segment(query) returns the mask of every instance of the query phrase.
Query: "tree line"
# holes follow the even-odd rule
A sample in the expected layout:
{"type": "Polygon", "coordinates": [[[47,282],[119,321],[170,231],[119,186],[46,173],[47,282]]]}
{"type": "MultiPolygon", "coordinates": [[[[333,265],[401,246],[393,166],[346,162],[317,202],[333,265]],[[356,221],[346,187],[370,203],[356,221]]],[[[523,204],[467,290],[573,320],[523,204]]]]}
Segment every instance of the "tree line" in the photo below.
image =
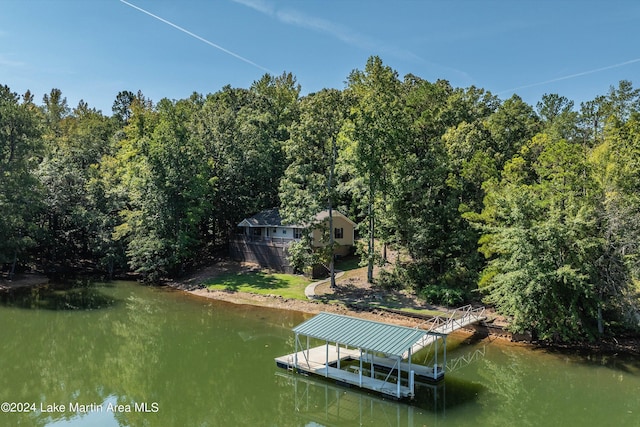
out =
{"type": "MultiPolygon", "coordinates": [[[[579,105],[559,94],[547,94],[533,107],[515,95],[505,101],[478,87],[456,88],[444,79],[431,82],[410,74],[402,78],[378,57],[370,57],[363,69],[349,73],[344,90],[326,89],[304,96],[293,74],[265,75],[246,89],[227,87],[206,96],[195,93],[185,99],[152,101],[139,92],[122,91],[116,96],[110,117],[82,102],[71,109],[60,90],[54,89],[37,105],[30,91],[21,96],[0,85],[0,262],[6,275],[27,266],[53,273],[71,268],[94,269],[110,276],[117,272],[134,271],[150,283],[187,272],[227,243],[241,220],[263,209],[279,206],[286,222],[309,224],[320,209],[339,209],[359,224],[360,252],[371,279],[385,286],[410,288],[428,301],[452,305],[481,297],[511,318],[513,331],[532,331],[538,338],[572,341],[638,328],[640,205],[640,91],[624,80],[606,94],[579,105]],[[400,254],[390,268],[374,279],[373,266],[385,262],[387,247],[400,254]]],[[[332,263],[330,253],[312,253],[304,241],[291,249],[293,261],[301,268],[321,257],[332,263]]]]}

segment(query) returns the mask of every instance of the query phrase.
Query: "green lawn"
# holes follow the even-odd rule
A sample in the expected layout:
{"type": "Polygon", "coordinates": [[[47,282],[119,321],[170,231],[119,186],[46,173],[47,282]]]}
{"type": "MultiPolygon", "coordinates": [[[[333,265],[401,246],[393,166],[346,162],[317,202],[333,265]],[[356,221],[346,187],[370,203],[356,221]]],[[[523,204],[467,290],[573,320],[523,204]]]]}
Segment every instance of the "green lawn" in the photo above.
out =
{"type": "Polygon", "coordinates": [[[231,273],[206,280],[203,285],[209,289],[214,290],[221,290],[245,292],[249,293],[278,295],[284,298],[289,298],[303,300],[307,299],[304,293],[305,287],[312,282],[303,276],[286,274],[269,273],[259,272],[250,272],[248,273],[231,273]]]}

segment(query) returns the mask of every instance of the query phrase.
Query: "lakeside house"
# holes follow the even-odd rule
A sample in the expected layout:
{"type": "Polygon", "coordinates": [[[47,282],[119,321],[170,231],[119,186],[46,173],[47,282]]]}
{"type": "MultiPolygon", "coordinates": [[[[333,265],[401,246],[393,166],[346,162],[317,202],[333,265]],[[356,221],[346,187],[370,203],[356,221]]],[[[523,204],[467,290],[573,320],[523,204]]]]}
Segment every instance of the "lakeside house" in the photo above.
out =
{"type": "MultiPolygon", "coordinates": [[[[293,224],[283,224],[278,207],[262,211],[251,217],[243,219],[238,225],[238,232],[230,241],[230,254],[232,258],[241,261],[252,262],[271,269],[282,272],[292,273],[293,269],[287,260],[287,248],[292,242],[302,239],[306,226],[293,224]]],[[[333,210],[333,234],[336,245],[335,254],[341,256],[347,255],[351,251],[354,244],[355,232],[355,223],[337,210],[333,210]]],[[[312,247],[318,248],[326,245],[322,238],[322,227],[328,226],[329,210],[324,210],[315,215],[315,223],[319,224],[311,230],[312,247]]]]}

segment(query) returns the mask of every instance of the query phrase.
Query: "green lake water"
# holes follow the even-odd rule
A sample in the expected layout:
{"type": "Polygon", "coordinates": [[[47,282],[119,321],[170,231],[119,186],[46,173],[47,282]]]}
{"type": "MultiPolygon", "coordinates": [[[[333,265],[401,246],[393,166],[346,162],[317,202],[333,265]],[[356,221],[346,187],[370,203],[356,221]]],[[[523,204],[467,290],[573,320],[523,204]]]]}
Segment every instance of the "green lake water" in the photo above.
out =
{"type": "MultiPolygon", "coordinates": [[[[292,328],[309,317],[299,313],[228,304],[193,297],[177,291],[144,287],[130,282],[112,282],[64,291],[46,290],[0,296],[0,422],[2,426],[414,426],[640,426],[640,361],[632,357],[575,355],[551,353],[488,339],[470,341],[466,335],[449,336],[447,355],[451,369],[442,385],[417,387],[418,398],[409,405],[351,389],[342,388],[330,382],[291,374],[276,367],[274,357],[294,351],[292,328]]],[[[428,355],[417,354],[417,358],[429,359],[428,355]]]]}

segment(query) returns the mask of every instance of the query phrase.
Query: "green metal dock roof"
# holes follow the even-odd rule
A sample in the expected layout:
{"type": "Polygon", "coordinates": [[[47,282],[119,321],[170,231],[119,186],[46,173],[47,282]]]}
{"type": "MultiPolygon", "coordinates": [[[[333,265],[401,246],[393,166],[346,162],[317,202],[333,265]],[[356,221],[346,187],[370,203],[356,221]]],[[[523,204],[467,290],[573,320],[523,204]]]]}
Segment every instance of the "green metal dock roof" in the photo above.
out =
{"type": "Polygon", "coordinates": [[[293,328],[293,331],[297,334],[366,350],[385,354],[391,356],[401,357],[428,332],[424,330],[394,325],[341,315],[323,312],[293,328]]]}

